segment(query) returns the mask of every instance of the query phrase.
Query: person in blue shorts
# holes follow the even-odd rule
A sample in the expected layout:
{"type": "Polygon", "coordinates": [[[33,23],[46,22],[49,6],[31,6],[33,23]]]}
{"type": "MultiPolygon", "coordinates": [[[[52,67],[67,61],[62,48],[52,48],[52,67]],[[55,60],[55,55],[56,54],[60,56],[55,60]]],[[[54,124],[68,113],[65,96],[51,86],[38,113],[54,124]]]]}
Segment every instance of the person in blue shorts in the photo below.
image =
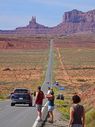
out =
{"type": "Polygon", "coordinates": [[[54,115],[53,117],[54,104],[54,100],[55,98],[53,90],[52,92],[51,90],[50,95],[49,93],[46,97],[48,98],[48,111],[50,118],[49,122],[52,123],[53,123],[54,115]]]}

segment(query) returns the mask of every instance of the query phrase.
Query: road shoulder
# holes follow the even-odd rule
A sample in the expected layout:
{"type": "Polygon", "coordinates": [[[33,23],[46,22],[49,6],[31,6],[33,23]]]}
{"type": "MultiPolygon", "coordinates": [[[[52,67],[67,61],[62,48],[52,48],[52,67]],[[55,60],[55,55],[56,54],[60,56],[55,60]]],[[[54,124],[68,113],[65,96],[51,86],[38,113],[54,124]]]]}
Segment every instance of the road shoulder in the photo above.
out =
{"type": "Polygon", "coordinates": [[[47,121],[45,123],[44,127],[68,127],[68,121],[63,118],[62,119],[62,115],[56,108],[54,111],[54,123],[49,123],[47,118],[47,121]]]}

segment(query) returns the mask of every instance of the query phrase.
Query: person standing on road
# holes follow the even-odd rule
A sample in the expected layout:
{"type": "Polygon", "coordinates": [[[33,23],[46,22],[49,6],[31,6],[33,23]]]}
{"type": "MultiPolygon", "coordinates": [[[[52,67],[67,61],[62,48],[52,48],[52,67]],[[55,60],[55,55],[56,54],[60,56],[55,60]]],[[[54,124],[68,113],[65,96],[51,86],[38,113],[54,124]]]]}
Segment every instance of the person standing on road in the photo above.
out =
{"type": "Polygon", "coordinates": [[[70,109],[70,116],[69,127],[84,127],[85,121],[85,114],[84,107],[78,103],[81,101],[81,100],[79,96],[78,95],[74,95],[72,98],[73,104],[71,108],[70,109]]]}
{"type": "Polygon", "coordinates": [[[52,89],[52,87],[48,87],[48,90],[46,95],[50,94],[52,91],[54,95],[53,87],[52,89]]]}
{"type": "Polygon", "coordinates": [[[53,90],[52,90],[49,95],[48,93],[46,97],[48,98],[48,113],[50,118],[49,122],[52,123],[53,123],[54,118],[53,114],[54,106],[54,100],[55,98],[53,90]]]}
{"type": "Polygon", "coordinates": [[[38,117],[38,121],[42,121],[42,111],[41,113],[43,101],[44,97],[44,95],[43,91],[42,91],[40,86],[38,86],[36,94],[35,103],[37,109],[38,117]]]}
{"type": "Polygon", "coordinates": [[[48,86],[48,90],[47,94],[50,94],[51,90],[50,86],[49,88],[48,86]]]}

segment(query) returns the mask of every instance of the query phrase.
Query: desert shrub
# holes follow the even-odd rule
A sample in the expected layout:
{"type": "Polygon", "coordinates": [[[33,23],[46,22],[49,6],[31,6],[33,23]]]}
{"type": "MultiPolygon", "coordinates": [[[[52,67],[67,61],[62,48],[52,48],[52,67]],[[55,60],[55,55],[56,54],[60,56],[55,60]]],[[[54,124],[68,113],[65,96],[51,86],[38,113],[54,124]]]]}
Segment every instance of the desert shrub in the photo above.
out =
{"type": "Polygon", "coordinates": [[[95,109],[93,108],[94,109],[90,109],[86,114],[86,123],[87,127],[94,127],[95,125],[95,109]]]}
{"type": "Polygon", "coordinates": [[[70,108],[67,102],[66,102],[62,100],[56,100],[55,104],[56,104],[58,110],[62,113],[63,117],[66,117],[64,118],[69,119],[69,108],[70,108]]]}
{"type": "Polygon", "coordinates": [[[0,94],[0,98],[1,100],[6,99],[6,96],[2,94],[0,94]]]}
{"type": "Polygon", "coordinates": [[[86,80],[84,79],[77,79],[78,82],[86,82],[86,80]]]}

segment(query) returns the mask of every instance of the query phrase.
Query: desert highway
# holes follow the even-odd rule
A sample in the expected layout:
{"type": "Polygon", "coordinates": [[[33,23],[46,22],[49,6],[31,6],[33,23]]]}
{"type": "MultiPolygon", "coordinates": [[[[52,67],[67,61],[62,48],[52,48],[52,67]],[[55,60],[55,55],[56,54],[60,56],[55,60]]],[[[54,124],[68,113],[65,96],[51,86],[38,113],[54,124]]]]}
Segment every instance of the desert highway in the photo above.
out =
{"type": "MultiPolygon", "coordinates": [[[[29,107],[26,105],[17,105],[13,107],[10,106],[10,100],[5,100],[7,101],[0,101],[0,127],[33,127],[33,125],[37,117],[37,115],[36,108],[34,107],[29,107]]],[[[50,50],[48,64],[45,78],[44,82],[42,86],[42,89],[46,94],[48,86],[51,84],[52,80],[52,70],[53,54],[53,40],[50,40],[50,50]]],[[[46,101],[46,99],[44,102],[45,105],[46,101]]]]}

